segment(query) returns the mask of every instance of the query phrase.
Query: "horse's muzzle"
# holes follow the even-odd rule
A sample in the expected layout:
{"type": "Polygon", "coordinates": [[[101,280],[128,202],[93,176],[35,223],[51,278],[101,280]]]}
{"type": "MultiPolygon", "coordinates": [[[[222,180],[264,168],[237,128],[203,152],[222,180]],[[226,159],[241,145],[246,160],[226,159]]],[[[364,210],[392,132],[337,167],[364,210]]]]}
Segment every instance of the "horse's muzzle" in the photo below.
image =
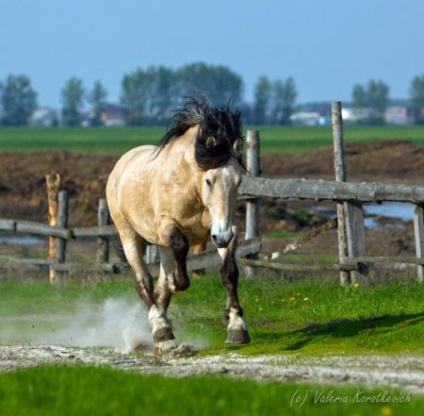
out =
{"type": "Polygon", "coordinates": [[[232,231],[226,235],[218,235],[212,234],[211,236],[213,244],[218,248],[226,248],[229,244],[234,236],[234,234],[232,231]]]}

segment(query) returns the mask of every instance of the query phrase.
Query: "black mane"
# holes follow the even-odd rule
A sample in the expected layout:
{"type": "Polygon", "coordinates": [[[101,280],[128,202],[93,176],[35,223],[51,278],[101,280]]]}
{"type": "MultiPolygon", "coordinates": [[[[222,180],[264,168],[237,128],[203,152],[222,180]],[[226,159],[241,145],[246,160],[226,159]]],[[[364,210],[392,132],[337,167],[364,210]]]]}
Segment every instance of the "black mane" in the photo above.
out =
{"type": "Polygon", "coordinates": [[[196,97],[186,97],[183,106],[175,111],[171,119],[169,127],[167,132],[160,142],[162,148],[173,139],[183,135],[191,126],[200,125],[199,133],[196,139],[195,146],[195,158],[198,165],[201,169],[205,170],[217,168],[226,164],[231,157],[237,157],[242,167],[244,167],[242,157],[234,154],[233,146],[237,138],[244,141],[242,134],[241,112],[237,111],[233,111],[227,106],[213,107],[208,99],[202,94],[196,94],[196,97]],[[211,136],[215,138],[215,145],[206,147],[206,141],[211,136]]]}

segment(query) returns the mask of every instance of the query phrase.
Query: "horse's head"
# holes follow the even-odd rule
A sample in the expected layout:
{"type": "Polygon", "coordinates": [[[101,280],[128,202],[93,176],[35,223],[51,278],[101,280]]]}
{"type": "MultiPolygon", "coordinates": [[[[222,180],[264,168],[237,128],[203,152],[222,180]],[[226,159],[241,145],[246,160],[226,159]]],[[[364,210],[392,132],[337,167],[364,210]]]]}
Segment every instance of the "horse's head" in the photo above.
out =
{"type": "Polygon", "coordinates": [[[171,139],[179,137],[192,127],[198,126],[194,145],[194,161],[193,166],[199,176],[197,181],[198,193],[204,206],[209,210],[211,221],[211,233],[213,243],[219,248],[228,246],[233,236],[233,228],[234,224],[237,194],[237,189],[241,181],[241,170],[245,169],[242,158],[243,137],[242,133],[241,112],[233,111],[227,106],[213,106],[205,96],[198,94],[194,97],[187,97],[183,107],[175,111],[168,131],[161,142],[163,148],[171,139]]]}
{"type": "MultiPolygon", "coordinates": [[[[241,171],[241,166],[236,152],[240,152],[241,139],[237,139],[233,146],[234,154],[225,165],[203,171],[200,192],[202,202],[209,211],[211,222],[211,239],[217,248],[227,247],[234,235],[233,227],[235,226],[235,216],[238,188],[242,180],[241,171]]],[[[206,145],[216,146],[216,140],[211,135],[206,145]]]]}

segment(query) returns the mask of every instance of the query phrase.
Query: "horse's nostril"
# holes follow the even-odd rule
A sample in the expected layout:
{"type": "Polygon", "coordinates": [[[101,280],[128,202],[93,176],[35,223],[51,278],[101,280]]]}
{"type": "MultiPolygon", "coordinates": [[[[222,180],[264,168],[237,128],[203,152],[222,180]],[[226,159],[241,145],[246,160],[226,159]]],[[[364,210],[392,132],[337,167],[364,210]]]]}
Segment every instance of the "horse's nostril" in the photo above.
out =
{"type": "Polygon", "coordinates": [[[217,248],[224,248],[228,246],[229,241],[228,241],[224,238],[222,236],[216,235],[212,235],[211,237],[213,242],[217,248]]]}

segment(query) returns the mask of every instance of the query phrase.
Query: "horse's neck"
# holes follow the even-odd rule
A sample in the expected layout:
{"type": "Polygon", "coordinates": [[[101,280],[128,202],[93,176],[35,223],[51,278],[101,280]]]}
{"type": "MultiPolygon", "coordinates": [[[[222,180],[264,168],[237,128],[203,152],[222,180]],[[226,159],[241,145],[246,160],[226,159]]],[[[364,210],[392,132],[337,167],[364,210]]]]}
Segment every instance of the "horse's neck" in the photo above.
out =
{"type": "Polygon", "coordinates": [[[172,183],[172,181],[185,190],[184,194],[190,194],[193,199],[190,203],[195,203],[200,193],[200,189],[202,182],[203,173],[198,167],[195,159],[194,148],[194,143],[197,135],[198,129],[196,126],[188,130],[185,134],[168,145],[166,153],[160,163],[163,164],[162,168],[168,170],[166,175],[172,183]]]}

